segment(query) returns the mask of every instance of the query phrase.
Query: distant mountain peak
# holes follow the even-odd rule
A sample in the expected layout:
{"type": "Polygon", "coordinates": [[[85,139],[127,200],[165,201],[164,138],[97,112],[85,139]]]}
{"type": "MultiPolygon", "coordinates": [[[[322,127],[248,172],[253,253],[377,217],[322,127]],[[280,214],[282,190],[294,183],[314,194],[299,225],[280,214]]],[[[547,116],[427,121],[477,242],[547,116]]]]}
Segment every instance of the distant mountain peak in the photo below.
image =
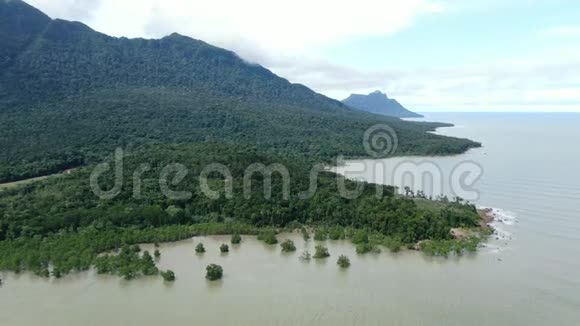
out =
{"type": "Polygon", "coordinates": [[[194,39],[189,37],[178,33],[176,32],[174,32],[162,38],[165,39],[181,39],[196,40],[194,39]]]}
{"type": "Polygon", "coordinates": [[[383,96],[388,98],[387,94],[382,92],[383,91],[377,90],[369,94],[369,96],[373,95],[375,96],[379,95],[377,96],[383,96]]]}
{"type": "Polygon", "coordinates": [[[401,118],[422,117],[422,116],[406,109],[400,103],[394,99],[389,99],[386,93],[379,90],[377,90],[367,95],[357,94],[351,94],[347,99],[343,100],[343,103],[351,107],[356,109],[373,113],[401,118]]]}
{"type": "Polygon", "coordinates": [[[26,49],[31,42],[42,32],[51,21],[50,17],[35,8],[20,0],[0,0],[0,74],[5,66],[26,49]]]}

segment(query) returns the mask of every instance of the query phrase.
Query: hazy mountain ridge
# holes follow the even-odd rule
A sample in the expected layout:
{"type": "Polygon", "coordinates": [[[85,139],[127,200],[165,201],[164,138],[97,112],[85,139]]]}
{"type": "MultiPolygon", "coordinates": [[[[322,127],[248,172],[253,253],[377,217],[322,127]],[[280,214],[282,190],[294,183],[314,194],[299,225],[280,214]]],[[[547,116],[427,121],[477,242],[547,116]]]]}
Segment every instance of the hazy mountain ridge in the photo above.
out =
{"type": "Polygon", "coordinates": [[[346,99],[342,101],[345,104],[350,107],[368,112],[401,118],[418,118],[423,116],[408,110],[395,99],[391,99],[385,94],[379,91],[375,91],[367,95],[356,94],[352,94],[346,99]]]}
{"type": "Polygon", "coordinates": [[[11,0],[0,0],[0,73],[2,73],[4,67],[12,61],[19,54],[24,51],[27,47],[42,31],[51,20],[47,15],[21,1],[11,0]]]}
{"type": "Polygon", "coordinates": [[[38,26],[27,34],[20,46],[12,46],[0,72],[1,94],[6,97],[26,95],[27,99],[43,99],[57,95],[68,96],[94,88],[149,87],[205,88],[233,96],[246,96],[268,101],[283,101],[289,104],[315,106],[319,109],[347,109],[340,102],[316,93],[302,85],[291,83],[258,64],[250,64],[240,58],[233,52],[210,45],[204,42],[174,33],[161,39],[139,39],[117,38],[96,32],[82,23],[50,18],[34,8],[19,0],[2,3],[1,16],[7,24],[1,33],[10,39],[33,26],[38,26]],[[260,87],[262,82],[270,87],[260,87]]]}

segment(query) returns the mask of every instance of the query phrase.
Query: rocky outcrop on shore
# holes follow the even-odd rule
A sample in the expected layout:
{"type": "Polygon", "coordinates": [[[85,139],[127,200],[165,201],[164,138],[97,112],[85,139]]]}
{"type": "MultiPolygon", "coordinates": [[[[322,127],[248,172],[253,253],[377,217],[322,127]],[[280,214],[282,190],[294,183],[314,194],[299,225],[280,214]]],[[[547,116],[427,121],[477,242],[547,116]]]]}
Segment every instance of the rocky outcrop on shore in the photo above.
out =
{"type": "MultiPolygon", "coordinates": [[[[478,210],[480,218],[480,228],[485,229],[493,229],[491,224],[495,219],[496,215],[493,210],[494,209],[488,208],[483,208],[478,210]]],[[[481,229],[465,228],[452,228],[450,232],[453,237],[458,240],[462,240],[467,239],[474,236],[478,236],[481,232],[481,229]]]]}

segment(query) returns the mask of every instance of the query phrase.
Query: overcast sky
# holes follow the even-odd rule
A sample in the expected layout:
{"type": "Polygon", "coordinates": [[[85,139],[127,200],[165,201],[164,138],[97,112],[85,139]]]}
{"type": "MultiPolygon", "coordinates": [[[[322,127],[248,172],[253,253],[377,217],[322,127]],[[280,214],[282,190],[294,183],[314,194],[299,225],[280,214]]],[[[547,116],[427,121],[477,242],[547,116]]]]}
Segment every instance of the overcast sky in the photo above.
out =
{"type": "Polygon", "coordinates": [[[411,109],[419,111],[580,111],[580,2],[576,0],[362,0],[355,1],[325,0],[296,0],[283,2],[270,0],[27,0],[52,17],[80,21],[101,32],[116,36],[157,38],[176,32],[233,50],[247,60],[261,64],[293,82],[302,83],[319,92],[337,99],[343,99],[351,93],[368,93],[374,90],[381,90],[411,109]]]}

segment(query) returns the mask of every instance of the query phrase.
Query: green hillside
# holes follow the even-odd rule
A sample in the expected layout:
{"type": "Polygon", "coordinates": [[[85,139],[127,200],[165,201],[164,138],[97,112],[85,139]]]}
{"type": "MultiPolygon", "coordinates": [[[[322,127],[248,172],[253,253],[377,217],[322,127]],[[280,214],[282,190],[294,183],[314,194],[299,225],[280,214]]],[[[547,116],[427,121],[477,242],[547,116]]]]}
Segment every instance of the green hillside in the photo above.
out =
{"type": "Polygon", "coordinates": [[[258,65],[245,62],[234,53],[197,40],[175,34],[158,40],[115,38],[96,32],[81,23],[53,20],[21,1],[0,2],[0,44],[4,44],[0,69],[0,146],[3,154],[0,158],[0,183],[48,174],[99,161],[119,146],[131,149],[148,144],[205,142],[209,141],[253,144],[266,151],[288,156],[299,156],[317,160],[328,160],[337,155],[366,156],[362,143],[363,131],[378,123],[386,123],[396,130],[399,142],[398,154],[456,154],[478,145],[471,141],[439,136],[425,133],[442,124],[412,123],[351,110],[341,103],[314,92],[302,85],[293,84],[258,65]]]}
{"type": "MultiPolygon", "coordinates": [[[[378,124],[386,124],[396,132],[398,147],[391,155],[419,154],[432,155],[459,154],[479,144],[469,140],[439,136],[429,133],[445,123],[415,123],[353,110],[302,85],[293,84],[258,65],[246,62],[234,53],[197,40],[175,34],[158,40],[115,38],[99,33],[80,23],[52,19],[20,0],[0,1],[0,183],[29,179],[76,168],[72,173],[0,187],[0,269],[16,272],[28,270],[45,277],[62,275],[95,267],[98,272],[120,275],[128,279],[141,275],[154,275],[159,273],[149,253],[138,256],[139,248],[128,246],[145,242],[175,241],[199,234],[275,232],[284,228],[316,228],[318,233],[352,239],[366,253],[381,244],[394,250],[423,240],[434,240],[430,251],[436,253],[475,248],[479,239],[449,244],[451,227],[477,227],[479,218],[474,206],[468,203],[441,201],[435,210],[419,206],[413,198],[398,196],[392,186],[380,186],[384,196],[376,197],[377,185],[368,185],[358,197],[349,199],[340,192],[340,177],[330,172],[320,172],[313,195],[303,197],[310,184],[310,171],[315,163],[330,162],[340,155],[347,157],[368,156],[362,141],[366,130],[378,124]],[[107,199],[98,197],[90,186],[91,174],[97,163],[110,160],[118,146],[126,152],[120,193],[107,199]],[[245,169],[255,163],[284,165],[290,175],[288,197],[284,196],[284,180],[276,173],[272,178],[272,198],[265,197],[262,189],[268,177],[260,174],[252,176],[252,187],[244,192],[245,169]],[[222,189],[221,196],[211,198],[201,191],[200,174],[209,163],[221,163],[232,172],[231,199],[224,195],[224,177],[218,173],[208,174],[208,184],[214,189],[222,189]],[[180,182],[168,183],[172,191],[187,192],[184,198],[169,197],[160,188],[165,166],[181,163],[189,172],[180,182]],[[122,248],[117,258],[98,257],[102,252],[122,248]],[[139,178],[134,177],[143,163],[150,168],[139,178]]],[[[107,189],[113,187],[114,177],[110,172],[98,178],[98,184],[107,189]]],[[[361,186],[359,182],[345,181],[348,190],[361,186]]]]}

